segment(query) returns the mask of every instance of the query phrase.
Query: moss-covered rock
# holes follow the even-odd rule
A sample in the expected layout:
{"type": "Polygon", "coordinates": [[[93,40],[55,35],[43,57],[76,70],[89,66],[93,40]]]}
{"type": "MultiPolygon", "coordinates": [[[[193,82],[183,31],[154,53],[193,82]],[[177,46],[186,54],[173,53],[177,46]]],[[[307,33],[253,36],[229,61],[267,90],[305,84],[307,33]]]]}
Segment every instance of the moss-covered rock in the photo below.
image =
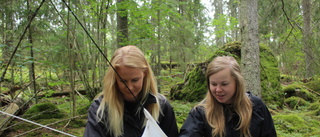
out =
{"type": "Polygon", "coordinates": [[[305,86],[299,83],[295,83],[290,85],[289,85],[283,88],[283,93],[285,93],[285,98],[289,98],[293,96],[299,97],[302,98],[307,101],[312,102],[316,101],[317,100],[317,96],[314,94],[308,91],[305,86]]]}
{"type": "MultiPolygon", "coordinates": [[[[173,99],[181,100],[185,100],[191,102],[199,101],[203,99],[205,96],[207,92],[207,88],[205,76],[206,68],[207,66],[214,57],[226,55],[231,56],[235,56],[228,52],[222,51],[217,51],[208,61],[201,63],[197,64],[191,71],[187,76],[183,83],[180,83],[170,89],[170,97],[173,99]]],[[[232,47],[235,48],[237,47],[232,47]]]]}
{"type": "Polygon", "coordinates": [[[280,72],[278,68],[278,62],[276,58],[272,53],[268,46],[260,46],[260,76],[262,93],[262,99],[267,103],[271,104],[275,104],[279,107],[282,107],[283,103],[283,98],[284,94],[282,92],[280,81],[280,72]]]}
{"type": "Polygon", "coordinates": [[[41,103],[34,105],[30,108],[24,113],[24,117],[28,117],[28,118],[33,120],[44,119],[58,118],[62,118],[64,115],[57,107],[57,106],[52,103],[48,102],[49,103],[41,103]]]}
{"type": "Polygon", "coordinates": [[[319,108],[312,113],[316,116],[320,116],[320,108],[319,108]]]}
{"type": "Polygon", "coordinates": [[[316,78],[315,80],[311,81],[308,82],[304,84],[304,85],[313,91],[317,93],[314,94],[320,95],[320,78],[316,78]]]}
{"type": "MultiPolygon", "coordinates": [[[[233,42],[228,44],[227,44],[212,54],[212,57],[208,60],[202,63],[199,63],[187,76],[184,83],[180,83],[173,87],[170,92],[170,97],[173,99],[191,101],[191,102],[198,101],[202,100],[207,92],[206,82],[205,77],[206,67],[210,61],[214,58],[218,56],[226,56],[226,55],[235,57],[240,65],[241,47],[241,42],[233,42]]],[[[266,47],[260,46],[261,71],[262,98],[265,102],[275,104],[278,106],[282,106],[283,102],[283,95],[280,84],[280,71],[278,70],[278,66],[276,58],[272,54],[270,50],[266,47]]]]}
{"type": "Polygon", "coordinates": [[[288,133],[295,133],[299,132],[300,133],[306,133],[310,131],[310,128],[307,126],[307,122],[302,118],[298,115],[292,114],[290,115],[279,115],[273,116],[273,118],[275,125],[277,129],[277,130],[286,131],[288,133]]]}
{"type": "Polygon", "coordinates": [[[289,108],[296,109],[300,108],[299,107],[308,105],[308,102],[306,101],[302,98],[294,96],[293,96],[291,97],[290,97],[286,99],[285,98],[285,103],[287,104],[289,108]]]}
{"type": "Polygon", "coordinates": [[[319,101],[317,102],[311,103],[308,109],[309,110],[315,110],[320,109],[320,102],[319,101]]]}

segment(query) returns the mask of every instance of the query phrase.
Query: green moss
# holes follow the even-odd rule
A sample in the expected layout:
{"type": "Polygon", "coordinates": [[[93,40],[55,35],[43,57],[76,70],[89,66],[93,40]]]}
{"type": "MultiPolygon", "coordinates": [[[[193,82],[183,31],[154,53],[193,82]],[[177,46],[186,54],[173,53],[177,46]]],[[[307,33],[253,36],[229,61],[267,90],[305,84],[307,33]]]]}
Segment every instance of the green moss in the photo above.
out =
{"type": "Polygon", "coordinates": [[[307,124],[307,123],[304,119],[297,115],[293,114],[289,115],[279,115],[273,116],[273,118],[276,128],[276,130],[280,130],[286,133],[294,133],[292,132],[298,133],[296,132],[302,133],[306,133],[310,131],[310,129],[307,124]]]}
{"type": "Polygon", "coordinates": [[[280,76],[280,81],[283,83],[289,83],[293,82],[293,76],[282,74],[280,76]]]}
{"type": "Polygon", "coordinates": [[[78,107],[80,108],[77,109],[77,113],[81,115],[83,114],[87,114],[88,112],[88,110],[91,104],[91,102],[86,102],[86,103],[78,107]]]}
{"type": "Polygon", "coordinates": [[[76,128],[85,127],[86,123],[86,120],[78,119],[72,119],[69,124],[68,127],[76,128]]]}
{"type": "Polygon", "coordinates": [[[41,103],[34,105],[30,108],[24,113],[24,117],[28,117],[28,118],[33,120],[44,119],[58,118],[62,118],[64,115],[57,107],[57,106],[52,103],[48,102],[49,103],[41,103]]]}
{"type": "Polygon", "coordinates": [[[317,99],[316,95],[313,94],[307,90],[305,86],[299,83],[296,83],[289,85],[285,87],[284,86],[283,92],[285,93],[285,97],[288,98],[292,96],[296,96],[302,98],[307,101],[313,102],[317,100],[317,99]]]}
{"type": "Polygon", "coordinates": [[[320,102],[319,101],[317,102],[311,103],[308,109],[309,110],[315,110],[320,109],[320,102]]]}
{"type": "Polygon", "coordinates": [[[285,92],[286,97],[294,96],[294,95],[297,89],[298,90],[299,90],[303,87],[301,85],[297,84],[292,84],[287,86],[286,85],[283,89],[284,94],[285,92]]]}
{"type": "MultiPolygon", "coordinates": [[[[318,110],[315,110],[313,114],[317,116],[320,116],[320,108],[316,109],[318,110]]],[[[319,125],[320,125],[320,124],[319,123],[319,125]]]]}
{"type": "Polygon", "coordinates": [[[320,96],[320,81],[318,77],[316,80],[305,83],[305,87],[306,86],[315,92],[317,92],[320,96]]]}
{"type": "MultiPolygon", "coordinates": [[[[173,87],[170,92],[170,97],[173,99],[183,100],[190,101],[198,101],[202,100],[207,92],[205,73],[207,64],[214,58],[218,56],[231,56],[235,57],[238,62],[240,62],[241,48],[241,42],[233,42],[227,44],[212,54],[211,58],[206,61],[202,63],[197,64],[197,65],[187,76],[187,77],[183,83],[180,83],[173,87]]],[[[272,104],[276,104],[278,107],[283,105],[283,95],[280,84],[280,71],[278,70],[278,66],[276,58],[272,54],[270,50],[266,47],[261,46],[260,51],[261,51],[260,55],[261,61],[261,75],[262,95],[262,99],[267,103],[272,104]]]]}
{"type": "Polygon", "coordinates": [[[181,129],[181,127],[186,119],[191,109],[197,104],[199,103],[195,102],[186,102],[177,100],[175,101],[170,102],[174,110],[177,123],[179,129],[180,127],[181,129]]]}
{"type": "Polygon", "coordinates": [[[308,102],[306,101],[302,98],[294,96],[291,97],[286,99],[285,98],[285,102],[288,106],[289,107],[293,109],[298,109],[299,107],[308,105],[308,102]]]}
{"type": "Polygon", "coordinates": [[[278,68],[278,62],[276,58],[274,56],[268,46],[260,46],[260,74],[262,93],[262,98],[266,103],[273,104],[277,104],[280,108],[283,104],[283,95],[280,83],[280,72],[278,68]]]}

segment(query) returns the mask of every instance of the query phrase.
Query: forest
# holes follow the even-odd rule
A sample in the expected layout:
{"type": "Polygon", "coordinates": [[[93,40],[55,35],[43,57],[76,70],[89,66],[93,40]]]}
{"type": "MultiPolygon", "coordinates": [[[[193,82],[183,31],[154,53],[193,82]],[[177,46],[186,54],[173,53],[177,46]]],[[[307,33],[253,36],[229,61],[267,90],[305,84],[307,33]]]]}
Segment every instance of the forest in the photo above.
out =
{"type": "Polygon", "coordinates": [[[219,55],[236,55],[246,81],[246,87],[265,102],[272,115],[278,137],[320,137],[320,60],[320,0],[314,0],[8,0],[0,0],[0,133],[0,137],[13,136],[83,136],[87,118],[87,111],[95,96],[101,91],[103,78],[109,66],[108,62],[116,48],[128,45],[135,45],[143,51],[149,62],[156,77],[159,92],[168,98],[174,109],[178,127],[181,127],[191,109],[202,100],[207,91],[204,79],[203,69],[212,58],[219,55]]]}

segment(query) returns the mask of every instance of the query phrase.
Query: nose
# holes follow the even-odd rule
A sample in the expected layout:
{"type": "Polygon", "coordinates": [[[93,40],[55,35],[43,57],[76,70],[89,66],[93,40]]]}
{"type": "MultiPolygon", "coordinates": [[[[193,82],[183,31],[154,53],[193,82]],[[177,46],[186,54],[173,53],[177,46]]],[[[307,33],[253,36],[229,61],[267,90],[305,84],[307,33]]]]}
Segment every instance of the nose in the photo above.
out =
{"type": "Polygon", "coordinates": [[[219,85],[217,85],[215,90],[217,91],[215,92],[221,92],[222,90],[221,86],[219,85]]]}
{"type": "Polygon", "coordinates": [[[126,83],[128,88],[132,91],[133,89],[133,84],[130,82],[128,82],[126,83]]]}

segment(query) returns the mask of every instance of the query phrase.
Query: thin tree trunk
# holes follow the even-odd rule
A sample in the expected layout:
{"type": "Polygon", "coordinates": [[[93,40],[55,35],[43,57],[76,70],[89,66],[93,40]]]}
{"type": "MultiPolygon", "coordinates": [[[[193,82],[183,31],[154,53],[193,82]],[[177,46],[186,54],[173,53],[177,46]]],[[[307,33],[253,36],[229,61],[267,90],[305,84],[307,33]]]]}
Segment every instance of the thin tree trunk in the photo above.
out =
{"type": "MultiPolygon", "coordinates": [[[[238,15],[237,10],[239,6],[238,7],[238,2],[235,1],[237,0],[231,0],[228,2],[228,6],[230,11],[230,16],[236,19],[238,19],[238,15]]],[[[236,41],[240,40],[238,38],[238,29],[235,29],[231,31],[231,35],[232,41],[236,41]]],[[[235,26],[232,27],[237,28],[236,24],[235,26]]]]}
{"type": "MultiPolygon", "coordinates": [[[[157,29],[158,28],[157,32],[158,34],[157,49],[157,74],[156,73],[157,79],[161,74],[161,42],[160,44],[161,40],[161,25],[160,20],[161,12],[159,8],[158,7],[157,14],[157,25],[158,23],[157,27],[158,25],[157,29]]],[[[159,86],[158,87],[159,94],[161,91],[161,84],[159,79],[157,81],[159,86]]],[[[158,0],[157,2],[157,6],[161,7],[160,6],[161,0],[158,0]]]]}
{"type": "MultiPolygon", "coordinates": [[[[224,41],[225,34],[221,32],[225,30],[225,28],[222,28],[220,27],[226,25],[224,24],[219,24],[215,26],[215,30],[216,34],[217,34],[215,39],[217,47],[218,46],[223,46],[224,44],[224,43],[225,39],[224,41]]],[[[214,19],[220,19],[221,15],[223,15],[223,11],[222,6],[223,8],[222,0],[215,0],[213,3],[215,10],[214,15],[214,19]]]]}
{"type": "MultiPolygon", "coordinates": [[[[33,37],[32,39],[33,27],[31,23],[29,29],[28,27],[29,32],[28,39],[31,46],[30,47],[30,54],[32,62],[30,66],[29,72],[29,76],[30,80],[31,81],[33,82],[32,87],[34,91],[34,93],[35,95],[37,91],[36,86],[35,73],[34,69],[35,70],[34,60],[35,61],[33,49],[33,37]]],[[[27,2],[27,6],[30,12],[31,10],[32,12],[30,5],[33,4],[32,0],[28,1],[27,2]]],[[[31,20],[32,16],[32,14],[30,14],[28,18],[28,20],[31,20]]],[[[36,103],[38,102],[38,98],[36,95],[35,97],[35,101],[36,103]]],[[[30,13],[32,13],[31,11],[30,13]]]]}
{"type": "Polygon", "coordinates": [[[258,4],[257,0],[241,0],[240,3],[240,15],[241,39],[242,43],[241,54],[241,64],[243,72],[244,77],[246,81],[246,84],[247,90],[251,91],[253,94],[261,97],[260,71],[260,58],[259,45],[258,24],[258,4]]]}
{"type": "MultiPolygon", "coordinates": [[[[72,112],[70,112],[73,117],[76,115],[76,102],[75,93],[74,74],[75,73],[74,70],[75,67],[74,62],[74,47],[71,41],[72,41],[70,37],[70,13],[68,10],[67,19],[67,44],[69,45],[68,48],[69,61],[70,73],[69,77],[70,83],[70,92],[72,103],[72,109],[70,111],[72,112]]],[[[68,1],[68,5],[70,5],[70,1],[68,1]]]]}
{"type": "Polygon", "coordinates": [[[304,49],[303,47],[305,54],[305,63],[306,73],[305,77],[308,78],[313,76],[314,75],[313,66],[313,55],[311,43],[312,34],[310,25],[311,23],[311,1],[309,0],[302,0],[303,18],[304,22],[303,31],[303,37],[304,49]]]}
{"type": "Polygon", "coordinates": [[[128,37],[128,13],[126,5],[126,1],[124,0],[117,0],[117,9],[118,7],[117,14],[117,43],[118,47],[121,47],[127,45],[128,37]]]}

